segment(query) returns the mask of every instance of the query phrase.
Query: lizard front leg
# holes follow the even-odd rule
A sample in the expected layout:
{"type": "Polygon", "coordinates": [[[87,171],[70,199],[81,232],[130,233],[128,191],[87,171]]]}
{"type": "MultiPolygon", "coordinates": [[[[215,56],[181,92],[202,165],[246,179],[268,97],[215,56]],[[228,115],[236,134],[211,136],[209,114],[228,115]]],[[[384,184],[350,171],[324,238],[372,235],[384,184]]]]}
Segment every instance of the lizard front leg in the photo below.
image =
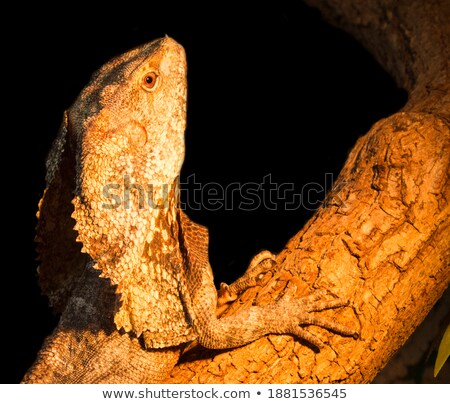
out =
{"type": "Polygon", "coordinates": [[[230,316],[217,319],[215,310],[216,300],[214,296],[215,292],[213,284],[208,285],[210,280],[204,279],[200,292],[195,295],[192,307],[195,314],[194,323],[200,344],[206,347],[214,349],[226,349],[244,345],[268,334],[293,334],[320,348],[323,347],[323,343],[303,327],[309,325],[315,325],[346,336],[358,336],[357,332],[343,325],[320,316],[316,312],[324,310],[342,307],[348,304],[344,299],[321,300],[325,293],[319,292],[299,299],[293,298],[287,294],[276,303],[265,306],[256,306],[234,313],[230,316]],[[196,297],[200,295],[203,297],[200,302],[196,297]]]}
{"type": "MultiPolygon", "coordinates": [[[[185,214],[181,212],[180,219],[183,239],[182,248],[185,258],[185,283],[181,285],[184,293],[186,306],[192,320],[200,344],[210,349],[227,349],[244,345],[268,334],[293,334],[320,348],[324,345],[319,339],[305,330],[302,326],[315,325],[346,336],[356,336],[357,332],[336,322],[325,319],[316,313],[323,310],[341,307],[349,304],[342,299],[323,300],[324,292],[319,292],[303,298],[295,299],[287,292],[281,299],[274,303],[266,306],[256,306],[234,313],[228,317],[216,318],[217,296],[213,281],[213,274],[207,259],[207,243],[208,237],[206,229],[190,221],[185,214]]],[[[244,274],[244,279],[237,283],[237,289],[246,284],[247,280],[244,274]]],[[[251,268],[249,275],[253,272],[251,268]]]]}

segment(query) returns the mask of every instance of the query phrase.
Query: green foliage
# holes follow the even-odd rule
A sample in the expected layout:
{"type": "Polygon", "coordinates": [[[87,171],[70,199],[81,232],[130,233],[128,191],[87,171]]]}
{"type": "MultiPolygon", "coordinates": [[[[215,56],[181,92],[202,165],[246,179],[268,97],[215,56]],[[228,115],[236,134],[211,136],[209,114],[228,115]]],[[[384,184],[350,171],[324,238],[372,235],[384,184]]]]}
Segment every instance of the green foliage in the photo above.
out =
{"type": "Polygon", "coordinates": [[[434,369],[434,377],[436,377],[441,369],[448,358],[450,354],[450,325],[449,323],[446,330],[440,343],[434,369]]]}

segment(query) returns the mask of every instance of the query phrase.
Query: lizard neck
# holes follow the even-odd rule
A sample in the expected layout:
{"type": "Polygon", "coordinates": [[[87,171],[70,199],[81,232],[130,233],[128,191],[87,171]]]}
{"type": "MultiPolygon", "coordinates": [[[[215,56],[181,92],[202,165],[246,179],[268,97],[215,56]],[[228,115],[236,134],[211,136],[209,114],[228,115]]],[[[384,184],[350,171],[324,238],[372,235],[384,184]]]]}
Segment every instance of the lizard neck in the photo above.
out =
{"type": "Polygon", "coordinates": [[[149,332],[155,341],[153,347],[168,346],[167,338],[176,329],[177,340],[170,340],[170,345],[176,345],[191,339],[192,330],[186,319],[184,310],[179,293],[179,285],[183,262],[180,255],[179,233],[179,189],[178,176],[171,184],[151,183],[144,187],[130,176],[127,180],[125,176],[121,192],[115,188],[116,193],[123,193],[123,201],[118,206],[94,210],[93,205],[77,196],[74,199],[76,228],[79,232],[78,240],[83,243],[82,251],[88,253],[95,263],[94,268],[102,271],[100,276],[109,278],[112,284],[117,286],[116,292],[120,298],[115,319],[115,323],[118,329],[123,328],[126,332],[133,331],[138,335],[145,331],[149,332]]]}
{"type": "Polygon", "coordinates": [[[111,279],[113,284],[119,284],[127,273],[126,269],[118,270],[118,263],[123,261],[123,265],[127,267],[134,267],[138,266],[143,249],[153,256],[159,251],[163,251],[171,246],[172,234],[177,234],[177,212],[179,205],[179,192],[178,177],[172,180],[170,184],[158,182],[145,184],[134,179],[133,175],[124,175],[123,181],[111,184],[111,189],[103,190],[95,195],[76,195],[73,201],[74,211],[72,216],[76,221],[75,230],[79,232],[77,240],[83,244],[82,252],[87,252],[96,263],[96,268],[101,269],[104,274],[111,279]]]}

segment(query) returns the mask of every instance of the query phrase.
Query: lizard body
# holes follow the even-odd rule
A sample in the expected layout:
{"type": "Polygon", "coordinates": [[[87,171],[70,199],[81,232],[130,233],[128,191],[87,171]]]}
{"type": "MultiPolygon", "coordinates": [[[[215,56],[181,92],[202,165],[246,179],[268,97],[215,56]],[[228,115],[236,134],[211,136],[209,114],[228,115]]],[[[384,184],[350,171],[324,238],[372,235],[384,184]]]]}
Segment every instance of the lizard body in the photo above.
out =
{"type": "MultiPolygon", "coordinates": [[[[25,376],[23,382],[66,383],[146,383],[163,381],[177,362],[183,344],[195,340],[207,348],[224,349],[240,346],[271,333],[296,335],[320,347],[321,342],[301,326],[314,324],[345,335],[357,335],[353,330],[318,316],[312,312],[346,305],[342,299],[323,301],[320,294],[293,300],[286,296],[271,305],[251,307],[223,318],[216,317],[218,299],[208,258],[208,234],[206,228],[191,221],[179,207],[178,178],[184,158],[184,131],[186,123],[186,60],[183,48],[171,38],[165,37],[139,47],[111,60],[96,73],[69,110],[64,115],[62,126],[47,159],[46,189],[39,206],[37,234],[40,283],[50,302],[62,315],[56,330],[45,342],[35,363],[25,376]]],[[[259,269],[257,261],[246,274],[232,286],[222,286],[221,294],[236,296],[249,286],[259,269]]],[[[260,261],[268,259],[264,253],[260,261]]]]}

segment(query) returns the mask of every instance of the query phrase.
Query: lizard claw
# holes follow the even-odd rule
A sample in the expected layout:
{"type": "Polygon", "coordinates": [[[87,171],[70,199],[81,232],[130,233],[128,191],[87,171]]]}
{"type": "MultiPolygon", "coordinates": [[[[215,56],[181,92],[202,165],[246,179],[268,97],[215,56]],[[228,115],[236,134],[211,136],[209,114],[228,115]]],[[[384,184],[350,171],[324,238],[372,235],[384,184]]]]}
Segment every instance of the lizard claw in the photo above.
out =
{"type": "Polygon", "coordinates": [[[221,283],[218,292],[218,306],[234,301],[246,290],[257,285],[264,273],[270,270],[275,264],[275,255],[268,251],[264,250],[256,255],[251,261],[249,266],[244,275],[231,284],[221,283]]]}
{"type": "Polygon", "coordinates": [[[287,323],[281,333],[286,333],[293,334],[319,348],[323,348],[324,344],[320,339],[309,332],[304,327],[310,325],[314,325],[344,336],[358,337],[359,333],[353,329],[342,324],[322,316],[316,312],[348,306],[349,303],[347,299],[338,298],[327,300],[322,299],[326,295],[326,291],[318,291],[298,299],[293,298],[291,294],[286,294],[276,303],[282,312],[280,315],[288,319],[287,323]]]}
{"type": "Polygon", "coordinates": [[[229,287],[231,286],[227,284],[223,282],[222,282],[218,291],[218,305],[220,306],[230,302],[235,301],[238,297],[238,295],[229,287]]]}

